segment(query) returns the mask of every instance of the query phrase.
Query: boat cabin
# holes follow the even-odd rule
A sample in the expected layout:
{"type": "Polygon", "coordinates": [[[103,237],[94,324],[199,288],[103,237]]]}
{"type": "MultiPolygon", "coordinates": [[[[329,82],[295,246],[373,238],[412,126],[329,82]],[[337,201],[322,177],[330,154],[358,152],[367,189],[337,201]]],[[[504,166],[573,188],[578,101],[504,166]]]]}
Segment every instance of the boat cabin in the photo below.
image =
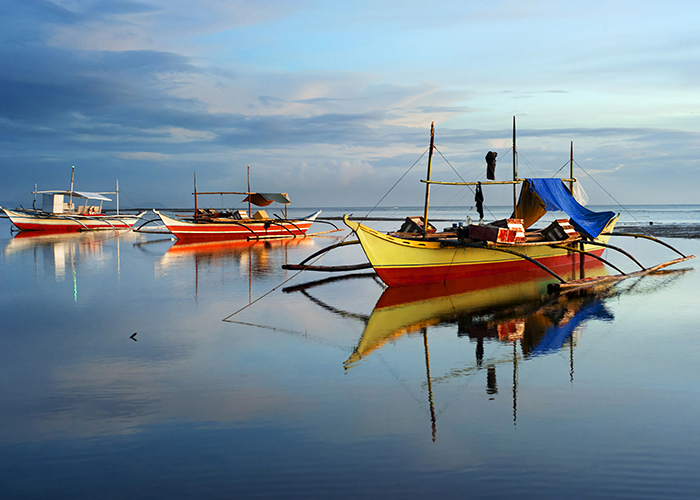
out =
{"type": "Polygon", "coordinates": [[[42,200],[41,211],[53,214],[78,214],[82,215],[101,214],[103,201],[113,201],[99,193],[70,191],[41,191],[36,194],[42,194],[42,200]],[[89,200],[94,200],[99,201],[99,205],[88,205],[89,200]],[[65,200],[68,196],[68,201],[65,200]]]}

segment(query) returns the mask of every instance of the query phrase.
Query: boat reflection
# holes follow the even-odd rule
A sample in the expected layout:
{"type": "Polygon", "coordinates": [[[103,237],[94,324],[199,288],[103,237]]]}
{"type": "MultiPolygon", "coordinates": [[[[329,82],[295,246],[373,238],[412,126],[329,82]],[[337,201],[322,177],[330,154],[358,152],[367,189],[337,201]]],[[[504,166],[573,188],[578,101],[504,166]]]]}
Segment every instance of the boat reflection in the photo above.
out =
{"type": "MultiPolygon", "coordinates": [[[[410,335],[423,335],[427,394],[431,417],[432,437],[436,439],[436,416],[433,387],[437,384],[485,372],[485,389],[489,399],[494,399],[498,392],[496,368],[500,364],[512,365],[512,403],[514,425],[517,420],[518,362],[569,348],[570,364],[570,377],[573,382],[573,350],[583,325],[591,319],[613,320],[613,315],[605,308],[604,301],[614,291],[612,287],[594,289],[590,288],[559,295],[547,295],[547,285],[552,279],[538,269],[528,272],[510,273],[461,282],[449,282],[417,287],[387,288],[380,297],[352,354],[343,364],[348,370],[386,344],[410,335]],[[457,336],[469,338],[476,345],[474,362],[458,369],[451,369],[443,375],[436,375],[431,369],[428,340],[428,333],[432,328],[455,325],[457,336]],[[512,349],[493,349],[501,354],[485,356],[485,343],[503,346],[512,345],[512,349]]],[[[590,263],[585,270],[586,276],[603,276],[608,274],[603,263],[590,263]]]]}
{"type": "Polygon", "coordinates": [[[33,254],[35,263],[35,274],[53,275],[58,283],[67,279],[73,280],[74,302],[78,301],[77,273],[79,265],[102,266],[107,266],[116,259],[117,277],[120,273],[120,240],[126,239],[133,240],[143,237],[121,231],[54,232],[50,231],[23,231],[14,235],[7,243],[4,249],[5,259],[10,263],[12,258],[22,255],[33,254]],[[115,254],[105,250],[107,241],[114,242],[115,254]]]}
{"type": "Polygon", "coordinates": [[[268,275],[277,272],[281,266],[280,261],[287,261],[287,250],[296,247],[312,248],[315,244],[311,238],[296,238],[294,239],[283,239],[255,241],[212,241],[192,243],[184,243],[178,240],[168,249],[159,262],[158,267],[163,271],[173,268],[189,265],[194,262],[197,270],[199,266],[208,267],[228,266],[232,264],[242,269],[250,270],[255,275],[268,275]]]}
{"type": "MultiPolygon", "coordinates": [[[[456,324],[458,335],[482,341],[487,338],[505,341],[522,340],[524,356],[536,352],[547,327],[569,319],[571,314],[561,310],[557,312],[546,309],[552,307],[567,308],[577,304],[570,294],[559,296],[548,295],[547,286],[553,279],[538,268],[524,272],[506,273],[496,276],[487,276],[462,282],[449,282],[418,286],[387,288],[377,302],[356,348],[344,365],[348,368],[388,342],[403,336],[423,332],[426,328],[446,324],[456,324]]],[[[603,276],[608,274],[604,264],[592,261],[585,269],[587,276],[603,276]]],[[[571,279],[579,274],[572,270],[565,278],[571,279]]]]}
{"type": "Polygon", "coordinates": [[[255,279],[272,276],[280,273],[282,264],[287,263],[289,250],[302,247],[306,251],[316,245],[312,238],[296,238],[292,239],[276,239],[252,241],[210,241],[193,243],[177,240],[159,260],[155,267],[156,276],[162,276],[176,269],[190,269],[194,267],[195,298],[199,296],[201,274],[220,270],[222,277],[232,275],[237,279],[243,276],[247,277],[249,288],[249,302],[252,301],[252,284],[255,279]]]}

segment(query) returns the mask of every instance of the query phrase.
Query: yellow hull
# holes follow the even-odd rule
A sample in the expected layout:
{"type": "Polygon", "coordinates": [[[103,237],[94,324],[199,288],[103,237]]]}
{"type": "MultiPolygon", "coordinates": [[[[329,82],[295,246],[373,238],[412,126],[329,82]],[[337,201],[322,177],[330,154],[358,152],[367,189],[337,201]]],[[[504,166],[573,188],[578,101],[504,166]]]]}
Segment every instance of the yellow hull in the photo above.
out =
{"type": "MultiPolygon", "coordinates": [[[[345,216],[344,221],[356,234],[369,261],[381,279],[389,286],[400,286],[458,280],[525,270],[536,267],[532,262],[517,256],[487,248],[448,246],[438,241],[399,238],[382,233],[350,220],[345,216]]],[[[545,245],[523,244],[511,244],[503,247],[523,254],[552,269],[573,266],[580,264],[580,254],[566,249],[545,245]]],[[[595,240],[606,244],[617,220],[617,217],[609,223],[604,232],[595,240]]],[[[604,251],[600,246],[586,244],[583,250],[599,255],[604,251]]],[[[585,261],[593,260],[590,256],[585,261]]]]}

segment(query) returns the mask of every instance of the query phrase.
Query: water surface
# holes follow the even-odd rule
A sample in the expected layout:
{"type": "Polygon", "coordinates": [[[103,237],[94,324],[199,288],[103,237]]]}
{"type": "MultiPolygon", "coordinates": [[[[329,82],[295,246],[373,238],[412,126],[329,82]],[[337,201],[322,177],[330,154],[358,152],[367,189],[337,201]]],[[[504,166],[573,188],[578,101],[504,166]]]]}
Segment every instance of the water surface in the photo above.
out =
{"type": "MultiPolygon", "coordinates": [[[[216,245],[179,245],[163,235],[106,232],[56,236],[11,237],[8,220],[0,220],[0,305],[3,347],[0,351],[0,477],[4,498],[392,498],[397,497],[486,498],[516,495],[521,498],[691,498],[699,489],[700,439],[695,429],[700,411],[698,274],[692,270],[625,281],[613,288],[561,299],[546,296],[547,280],[538,275],[510,276],[469,287],[425,287],[421,290],[386,291],[374,277],[364,275],[307,288],[298,285],[329,277],[281,269],[342,238],[336,234],[302,240],[216,245]],[[252,306],[222,321],[254,300],[252,306]]],[[[698,207],[642,207],[628,220],[698,223],[698,207]]],[[[614,243],[631,250],[647,266],[676,257],[671,251],[648,241],[623,238],[614,243]]],[[[365,262],[357,245],[331,253],[319,263],[329,265],[365,262]]],[[[684,253],[700,253],[698,239],[668,240],[684,253]]],[[[633,262],[609,253],[605,255],[625,270],[635,271],[633,262]]],[[[370,224],[388,230],[392,222],[370,224]]],[[[588,273],[608,273],[599,265],[588,273]]]]}

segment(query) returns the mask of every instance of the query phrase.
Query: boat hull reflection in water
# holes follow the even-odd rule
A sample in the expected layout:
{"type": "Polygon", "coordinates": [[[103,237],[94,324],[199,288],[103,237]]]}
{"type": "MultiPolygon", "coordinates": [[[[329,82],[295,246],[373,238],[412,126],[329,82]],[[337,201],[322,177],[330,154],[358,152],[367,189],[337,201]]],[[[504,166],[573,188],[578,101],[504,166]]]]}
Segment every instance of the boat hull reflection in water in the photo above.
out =
{"type": "MultiPolygon", "coordinates": [[[[448,323],[458,323],[460,334],[468,334],[486,329],[489,334],[474,334],[483,340],[485,335],[507,341],[523,339],[525,322],[530,321],[533,326],[540,320],[533,319],[545,306],[555,304],[565,308],[571,301],[569,295],[551,296],[547,294],[548,284],[552,282],[551,276],[537,268],[532,270],[478,277],[468,280],[386,289],[379,299],[354,352],[346,362],[346,368],[365,357],[389,341],[405,335],[422,332],[428,327],[448,323]],[[496,321],[505,314],[506,320],[496,321]]],[[[603,276],[608,274],[604,265],[596,260],[585,265],[585,276],[603,276]]],[[[576,279],[582,274],[576,265],[571,265],[567,271],[563,268],[558,269],[566,279],[576,279]]],[[[531,344],[537,344],[536,340],[527,340],[531,344]]],[[[523,351],[532,350],[524,346],[523,351]]]]}

